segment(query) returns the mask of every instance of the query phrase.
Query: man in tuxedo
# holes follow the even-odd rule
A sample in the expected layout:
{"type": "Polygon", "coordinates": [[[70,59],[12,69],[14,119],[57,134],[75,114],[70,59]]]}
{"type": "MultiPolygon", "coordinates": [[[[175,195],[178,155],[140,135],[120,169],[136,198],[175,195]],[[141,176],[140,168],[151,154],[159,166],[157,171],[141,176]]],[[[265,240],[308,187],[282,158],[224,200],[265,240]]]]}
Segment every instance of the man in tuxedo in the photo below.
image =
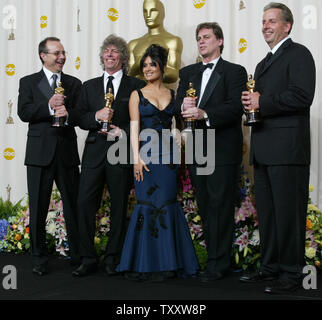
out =
{"type": "Polygon", "coordinates": [[[308,197],[310,154],[310,108],[314,96],[315,86],[315,65],[311,54],[307,48],[300,44],[293,42],[289,36],[293,23],[292,13],[288,7],[279,3],[271,3],[264,8],[262,24],[263,37],[270,48],[269,55],[257,65],[254,76],[256,92],[252,93],[246,91],[242,93],[242,101],[245,109],[249,110],[254,109],[259,111],[262,121],[252,128],[250,161],[254,166],[254,176],[256,203],[258,214],[261,245],[261,267],[258,273],[243,276],[240,280],[244,282],[254,282],[279,279],[265,288],[265,293],[274,293],[289,292],[298,288],[302,282],[302,271],[305,264],[304,258],[305,248],[305,225],[308,197]]]}
{"type": "Polygon", "coordinates": [[[130,123],[128,103],[131,92],[136,89],[145,86],[143,81],[127,75],[129,54],[126,42],[121,38],[111,34],[104,40],[100,50],[100,60],[104,71],[104,75],[87,81],[83,84],[77,109],[80,115],[80,127],[85,130],[89,130],[83,154],[78,202],[78,212],[80,239],[80,250],[82,261],[80,267],[73,272],[73,276],[85,276],[97,270],[97,255],[94,247],[95,225],[95,216],[100,206],[103,190],[106,183],[110,197],[111,205],[111,223],[107,246],[103,259],[104,270],[109,275],[116,275],[115,269],[119,262],[126,230],[126,220],[128,197],[131,185],[132,173],[130,163],[126,164],[127,159],[120,160],[124,163],[113,163],[108,155],[109,148],[120,139],[126,139],[127,146],[130,146],[129,139],[130,123]],[[104,98],[109,89],[113,92],[114,100],[111,108],[105,108],[105,102],[104,98]],[[107,135],[100,132],[103,120],[111,120],[113,124],[109,125],[112,129],[107,135]]]}
{"type": "MultiPolygon", "coordinates": [[[[202,57],[202,62],[183,67],[179,73],[180,81],[177,93],[176,105],[177,111],[182,110],[182,117],[196,119],[196,128],[203,131],[203,139],[206,140],[207,130],[215,130],[215,147],[206,151],[215,155],[215,167],[211,174],[204,175],[198,174],[198,163],[189,166],[190,172],[195,190],[198,207],[202,222],[203,230],[206,242],[208,257],[206,272],[201,274],[201,280],[206,283],[223,278],[229,272],[234,226],[234,210],[240,166],[242,159],[242,140],[241,119],[243,112],[240,95],[245,88],[247,77],[246,71],[242,66],[231,63],[221,58],[224,44],[224,36],[221,28],[216,22],[211,23],[203,23],[197,26],[196,37],[199,52],[202,57]],[[185,97],[188,88],[191,82],[197,93],[197,97],[185,97]]],[[[199,142],[195,142],[196,147],[199,142]]]]}
{"type": "Polygon", "coordinates": [[[18,114],[22,121],[29,123],[25,162],[27,172],[30,218],[30,248],[33,266],[33,272],[39,275],[45,275],[48,271],[47,263],[48,257],[46,246],[46,234],[45,225],[54,180],[62,197],[71,260],[71,263],[75,265],[79,264],[78,245],[78,235],[76,215],[76,205],[79,177],[79,157],[77,147],[77,137],[73,126],[77,123],[77,116],[74,109],[81,87],[81,81],[76,78],[62,72],[66,59],[66,53],[59,39],[54,37],[49,37],[39,43],[39,54],[43,67],[41,71],[24,77],[20,79],[18,103],[18,114]],[[64,127],[52,127],[53,114],[66,119],[64,127]],[[65,90],[63,95],[54,93],[60,81],[65,90]]]}

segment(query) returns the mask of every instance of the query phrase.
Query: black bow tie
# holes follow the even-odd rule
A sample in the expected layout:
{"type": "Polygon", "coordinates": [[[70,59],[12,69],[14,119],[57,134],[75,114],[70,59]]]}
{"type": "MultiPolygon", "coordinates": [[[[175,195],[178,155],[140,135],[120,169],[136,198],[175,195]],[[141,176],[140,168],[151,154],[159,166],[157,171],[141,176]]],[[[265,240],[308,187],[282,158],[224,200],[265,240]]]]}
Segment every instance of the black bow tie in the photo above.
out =
{"type": "Polygon", "coordinates": [[[214,64],[213,63],[210,63],[206,64],[202,64],[200,67],[201,72],[203,72],[208,68],[212,69],[212,68],[214,64]]]}

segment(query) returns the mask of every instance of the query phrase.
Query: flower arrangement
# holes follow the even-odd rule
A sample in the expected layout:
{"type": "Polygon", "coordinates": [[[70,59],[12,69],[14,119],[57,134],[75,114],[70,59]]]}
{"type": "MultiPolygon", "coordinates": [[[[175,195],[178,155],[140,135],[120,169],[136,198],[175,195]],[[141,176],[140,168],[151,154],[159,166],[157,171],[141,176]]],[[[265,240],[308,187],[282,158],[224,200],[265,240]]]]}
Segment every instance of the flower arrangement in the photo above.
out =
{"type": "Polygon", "coordinates": [[[253,188],[243,166],[242,165],[239,184],[240,194],[239,200],[235,207],[235,228],[232,252],[232,265],[236,268],[245,270],[249,268],[258,268],[260,261],[259,243],[260,243],[259,235],[257,214],[253,188]]]}
{"type": "Polygon", "coordinates": [[[189,171],[187,166],[181,166],[179,171],[178,188],[179,192],[178,193],[177,199],[182,206],[188,226],[190,230],[190,234],[193,241],[194,246],[201,268],[205,268],[207,259],[207,254],[205,241],[203,235],[202,225],[201,222],[201,218],[198,214],[198,209],[196,200],[194,195],[194,191],[191,180],[189,171]]]}
{"type": "Polygon", "coordinates": [[[58,191],[54,190],[49,206],[48,214],[46,220],[46,238],[48,250],[50,252],[56,252],[63,256],[68,256],[69,246],[68,246],[66,226],[64,217],[63,212],[63,204],[58,191]]]}
{"type": "MultiPolygon", "coordinates": [[[[240,196],[235,207],[235,229],[232,250],[232,267],[239,269],[259,268],[260,260],[260,240],[255,199],[252,185],[244,168],[242,166],[239,184],[240,196]]],[[[28,251],[30,246],[29,241],[29,211],[28,206],[22,206],[21,201],[14,205],[8,203],[1,206],[4,202],[0,199],[0,251],[14,252],[19,253],[28,251]],[[11,209],[10,214],[4,213],[11,209]]],[[[193,188],[187,166],[181,166],[178,181],[178,200],[181,204],[188,224],[200,265],[204,269],[207,259],[206,245],[203,237],[202,222],[198,210],[193,188]]],[[[68,244],[62,202],[58,191],[54,190],[50,204],[46,221],[47,245],[50,252],[55,252],[60,255],[68,256],[68,244]]],[[[321,268],[322,252],[322,211],[314,205],[309,196],[306,224],[306,246],[305,255],[306,263],[321,268]]],[[[96,232],[94,242],[99,257],[104,251],[108,240],[108,234],[110,230],[110,200],[108,191],[104,189],[101,205],[96,217],[96,232]]],[[[128,208],[128,216],[132,212],[136,203],[135,191],[133,187],[129,195],[128,208]]],[[[309,192],[314,191],[311,185],[309,192]]]]}
{"type": "MultiPolygon", "coordinates": [[[[322,215],[321,210],[315,206],[312,202],[309,196],[307,215],[306,222],[306,240],[305,253],[306,263],[314,265],[318,268],[321,268],[322,254],[322,215]]],[[[312,192],[314,189],[314,187],[310,185],[309,191],[312,192]]]]}
{"type": "Polygon", "coordinates": [[[20,253],[28,251],[30,246],[29,235],[29,212],[27,207],[21,207],[21,211],[16,213],[16,215],[12,216],[7,219],[2,219],[0,225],[0,251],[20,253]]]}

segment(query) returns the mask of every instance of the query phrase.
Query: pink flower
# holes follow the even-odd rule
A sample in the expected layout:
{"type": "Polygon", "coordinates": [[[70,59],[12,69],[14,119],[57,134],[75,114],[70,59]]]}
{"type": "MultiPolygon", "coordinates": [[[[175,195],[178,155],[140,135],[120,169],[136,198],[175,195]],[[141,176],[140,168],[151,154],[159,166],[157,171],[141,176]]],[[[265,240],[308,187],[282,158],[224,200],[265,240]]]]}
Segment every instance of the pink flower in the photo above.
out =
{"type": "Polygon", "coordinates": [[[236,239],[235,244],[239,245],[239,251],[241,252],[248,244],[248,232],[246,232],[242,234],[236,239]]]}
{"type": "Polygon", "coordinates": [[[253,204],[253,203],[249,197],[247,195],[242,203],[240,208],[236,208],[235,211],[235,222],[236,224],[241,221],[245,221],[247,217],[248,218],[249,218],[253,217],[255,220],[255,226],[259,225],[258,224],[257,217],[257,212],[253,204]]]}

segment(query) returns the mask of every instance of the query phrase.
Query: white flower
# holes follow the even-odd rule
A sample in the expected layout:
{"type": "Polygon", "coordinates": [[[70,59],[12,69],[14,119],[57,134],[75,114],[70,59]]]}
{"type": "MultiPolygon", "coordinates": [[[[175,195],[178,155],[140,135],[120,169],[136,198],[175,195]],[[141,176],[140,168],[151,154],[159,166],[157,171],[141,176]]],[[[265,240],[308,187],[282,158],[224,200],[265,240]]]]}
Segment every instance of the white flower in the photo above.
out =
{"type": "Polygon", "coordinates": [[[47,217],[47,221],[56,219],[56,212],[54,211],[49,211],[47,217]]]}
{"type": "Polygon", "coordinates": [[[314,258],[316,254],[316,249],[312,247],[309,247],[305,249],[305,253],[306,257],[308,257],[310,259],[314,258]]]}
{"type": "Polygon", "coordinates": [[[251,241],[250,239],[250,244],[254,246],[259,245],[260,241],[259,230],[257,229],[255,229],[252,236],[251,241]]]}
{"type": "Polygon", "coordinates": [[[56,228],[55,223],[53,222],[51,222],[47,224],[46,229],[47,233],[48,233],[53,236],[55,236],[56,228]]]}
{"type": "Polygon", "coordinates": [[[23,233],[24,231],[24,226],[22,225],[18,225],[17,230],[20,232],[18,233],[23,233]]]}

